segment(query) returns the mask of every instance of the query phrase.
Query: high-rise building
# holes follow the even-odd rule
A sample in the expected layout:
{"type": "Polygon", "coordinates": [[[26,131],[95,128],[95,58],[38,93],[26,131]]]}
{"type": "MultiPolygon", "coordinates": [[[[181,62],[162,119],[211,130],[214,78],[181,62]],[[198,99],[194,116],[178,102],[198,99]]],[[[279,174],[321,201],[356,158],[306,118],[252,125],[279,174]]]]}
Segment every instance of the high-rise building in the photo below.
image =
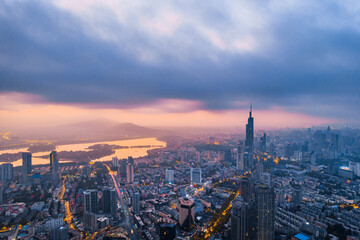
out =
{"type": "Polygon", "coordinates": [[[52,151],[50,154],[50,167],[52,175],[53,181],[58,181],[59,179],[59,162],[57,157],[57,153],[56,151],[52,151]]]}
{"type": "Polygon", "coordinates": [[[121,161],[120,172],[121,178],[126,179],[127,177],[127,159],[122,159],[121,161]]]}
{"type": "Polygon", "coordinates": [[[111,212],[111,188],[107,187],[106,187],[102,189],[102,204],[103,212],[106,214],[110,214],[111,212]]]}
{"type": "Polygon", "coordinates": [[[118,166],[119,168],[119,161],[117,157],[113,157],[112,160],[112,166],[117,168],[118,166]]]}
{"type": "Polygon", "coordinates": [[[242,197],[243,201],[248,202],[251,200],[250,186],[249,179],[247,178],[242,178],[240,182],[240,183],[239,195],[242,197]]]}
{"type": "Polygon", "coordinates": [[[83,215],[83,219],[84,225],[86,230],[95,231],[97,228],[97,217],[95,213],[87,212],[86,211],[83,215]]]}
{"type": "Polygon", "coordinates": [[[331,133],[330,150],[330,157],[333,159],[337,157],[338,156],[339,146],[339,135],[334,133],[331,133]]]}
{"type": "Polygon", "coordinates": [[[262,175],[264,172],[264,162],[260,161],[256,163],[256,170],[255,168],[256,174],[258,179],[261,179],[262,175]]]}
{"type": "Polygon", "coordinates": [[[0,205],[3,201],[3,197],[4,185],[0,185],[0,205]]]}
{"type": "Polygon", "coordinates": [[[133,192],[133,200],[132,202],[133,212],[136,214],[140,212],[140,194],[137,190],[133,192]]]}
{"type": "Polygon", "coordinates": [[[181,229],[186,231],[190,231],[193,227],[195,219],[194,207],[195,203],[194,201],[186,197],[182,198],[179,198],[179,224],[181,229]]]}
{"type": "Polygon", "coordinates": [[[199,184],[202,183],[202,169],[191,168],[190,171],[190,173],[191,183],[195,183],[199,184]]]}
{"type": "Polygon", "coordinates": [[[351,170],[354,174],[355,175],[358,177],[360,176],[360,163],[350,162],[349,161],[349,166],[350,172],[351,170]]]}
{"type": "Polygon", "coordinates": [[[231,223],[231,232],[232,240],[249,240],[256,239],[256,210],[254,202],[244,202],[241,198],[237,198],[232,202],[231,223]]]}
{"type": "Polygon", "coordinates": [[[245,146],[245,150],[250,153],[251,152],[252,154],[254,147],[253,148],[254,140],[254,119],[252,116],[252,107],[251,105],[249,115],[248,122],[246,125],[246,135],[245,146]]]}
{"type": "Polygon", "coordinates": [[[117,202],[118,197],[117,192],[115,188],[112,188],[110,192],[111,207],[110,211],[111,209],[111,214],[114,219],[118,218],[117,217],[117,211],[118,207],[117,202]]]}
{"type": "Polygon", "coordinates": [[[313,148],[315,152],[316,153],[320,153],[325,146],[326,142],[326,136],[322,131],[318,130],[314,133],[314,139],[313,146],[314,144],[313,148]]]}
{"type": "Polygon", "coordinates": [[[13,176],[13,165],[10,163],[5,163],[1,165],[0,166],[0,180],[12,180],[13,176]]]}
{"type": "Polygon", "coordinates": [[[297,207],[301,205],[302,201],[302,190],[300,185],[296,184],[297,185],[293,185],[292,197],[292,201],[293,207],[297,207]]]}
{"type": "Polygon", "coordinates": [[[105,214],[109,214],[113,217],[116,217],[117,205],[117,194],[115,189],[113,188],[105,187],[102,191],[102,197],[103,211],[105,214]]]}
{"type": "Polygon", "coordinates": [[[330,142],[331,138],[331,130],[329,125],[326,131],[326,141],[329,142],[330,142]]]}
{"type": "Polygon", "coordinates": [[[237,149],[237,165],[236,163],[237,170],[243,170],[247,169],[247,167],[244,161],[244,145],[243,141],[239,141],[239,143],[237,149]]]}
{"type": "Polygon", "coordinates": [[[134,168],[132,164],[130,162],[127,166],[126,171],[127,169],[126,173],[127,179],[127,183],[133,183],[134,181],[134,168]]]}
{"type": "Polygon", "coordinates": [[[275,220],[275,198],[274,189],[267,185],[263,184],[260,184],[255,186],[255,201],[257,212],[257,238],[255,239],[262,240],[275,240],[275,228],[274,224],[275,220]]]}
{"type": "Polygon", "coordinates": [[[247,160],[249,165],[248,167],[252,168],[254,164],[253,162],[254,144],[254,119],[252,116],[252,106],[251,104],[249,115],[248,122],[246,125],[246,135],[245,146],[245,150],[248,154],[247,155],[247,160]]]}
{"type": "Polygon", "coordinates": [[[260,136],[260,151],[264,153],[265,151],[266,153],[266,134],[265,132],[261,138],[260,136]]]}
{"type": "Polygon", "coordinates": [[[92,213],[96,214],[98,211],[98,201],[97,190],[88,190],[84,192],[84,212],[87,213],[92,213]]]}
{"type": "Polygon", "coordinates": [[[28,152],[23,152],[22,155],[22,177],[24,182],[27,182],[27,178],[30,173],[31,175],[32,167],[32,154],[28,152]]]}
{"type": "Polygon", "coordinates": [[[170,183],[170,184],[174,182],[174,170],[168,169],[166,169],[166,182],[170,183]]]}

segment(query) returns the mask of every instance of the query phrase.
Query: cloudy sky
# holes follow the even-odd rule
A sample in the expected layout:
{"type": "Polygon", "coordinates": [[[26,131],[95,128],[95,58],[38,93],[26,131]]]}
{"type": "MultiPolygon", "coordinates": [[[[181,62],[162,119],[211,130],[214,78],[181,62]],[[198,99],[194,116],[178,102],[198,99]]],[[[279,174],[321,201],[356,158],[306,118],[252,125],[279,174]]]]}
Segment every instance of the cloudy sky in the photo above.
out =
{"type": "Polygon", "coordinates": [[[153,126],[220,126],[224,125],[235,126],[245,123],[249,104],[253,102],[256,122],[261,127],[306,126],[328,123],[359,123],[360,115],[360,2],[356,0],[321,1],[309,0],[200,1],[176,0],[172,1],[56,0],[30,1],[20,0],[1,0],[0,8],[0,127],[51,125],[87,119],[104,118],[153,126]]]}

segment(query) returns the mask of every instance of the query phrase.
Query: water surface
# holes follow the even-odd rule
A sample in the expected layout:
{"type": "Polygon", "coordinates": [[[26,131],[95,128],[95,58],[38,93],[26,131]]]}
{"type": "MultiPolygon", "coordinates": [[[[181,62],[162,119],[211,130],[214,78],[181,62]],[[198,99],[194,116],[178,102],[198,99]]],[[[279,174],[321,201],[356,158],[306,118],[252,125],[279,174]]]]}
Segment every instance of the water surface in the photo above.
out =
{"type": "MultiPolygon", "coordinates": [[[[56,151],[60,152],[63,151],[89,151],[91,150],[86,148],[96,144],[103,144],[134,147],[133,148],[115,149],[115,153],[111,155],[107,156],[94,160],[95,161],[108,161],[112,159],[112,157],[118,157],[119,159],[126,158],[129,156],[135,157],[134,158],[146,156],[148,150],[167,146],[165,142],[157,140],[156,138],[142,138],[138,139],[123,140],[111,141],[95,142],[87,143],[69,144],[56,146],[56,151]],[[145,146],[148,145],[152,146],[150,147],[134,148],[137,146],[145,146]]],[[[32,165],[49,164],[50,159],[39,158],[40,156],[49,155],[51,151],[32,153],[32,165]]],[[[26,152],[28,148],[21,148],[19,149],[0,150],[0,154],[9,153],[13,153],[26,152]]],[[[22,159],[18,159],[17,161],[11,162],[14,166],[14,167],[22,165],[22,159]]],[[[60,158],[60,162],[68,162],[68,160],[62,161],[60,158]]]]}

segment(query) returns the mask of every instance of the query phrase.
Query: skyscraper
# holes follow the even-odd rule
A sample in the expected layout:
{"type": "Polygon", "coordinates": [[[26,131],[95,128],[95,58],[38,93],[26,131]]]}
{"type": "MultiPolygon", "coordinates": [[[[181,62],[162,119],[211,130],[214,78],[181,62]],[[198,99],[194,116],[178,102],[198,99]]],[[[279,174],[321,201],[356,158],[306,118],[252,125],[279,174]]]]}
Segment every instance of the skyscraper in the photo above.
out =
{"type": "Polygon", "coordinates": [[[88,190],[84,192],[84,212],[87,213],[97,213],[98,211],[98,201],[97,190],[88,190]]]}
{"type": "Polygon", "coordinates": [[[4,189],[4,185],[0,185],[0,204],[2,204],[3,200],[3,196],[4,198],[3,193],[4,189]]]}
{"type": "Polygon", "coordinates": [[[118,207],[117,203],[117,199],[118,197],[117,192],[115,188],[112,188],[110,192],[110,197],[111,205],[110,203],[111,207],[110,208],[112,217],[115,218],[117,218],[117,207],[118,207]]]}
{"type": "Polygon", "coordinates": [[[202,171],[201,169],[191,168],[190,170],[190,174],[191,182],[194,183],[198,183],[198,184],[202,183],[202,171]]]}
{"type": "Polygon", "coordinates": [[[301,205],[302,201],[302,192],[301,185],[295,184],[297,185],[293,185],[292,197],[292,201],[293,207],[297,207],[301,205]]]}
{"type": "Polygon", "coordinates": [[[248,122],[246,125],[246,135],[245,146],[245,150],[248,154],[248,161],[249,167],[253,167],[253,162],[254,144],[254,120],[252,116],[252,106],[251,104],[249,115],[248,122]]]}
{"type": "Polygon", "coordinates": [[[244,202],[241,198],[237,198],[232,202],[231,223],[231,232],[232,240],[249,240],[256,239],[256,210],[254,202],[244,202]]]}
{"type": "Polygon", "coordinates": [[[126,170],[127,182],[128,183],[133,183],[134,181],[134,168],[132,164],[130,162],[127,166],[126,170]]]}
{"type": "Polygon", "coordinates": [[[121,178],[126,179],[127,175],[126,172],[127,174],[127,159],[122,159],[121,161],[120,172],[121,178]]]}
{"type": "Polygon", "coordinates": [[[174,181],[174,170],[168,169],[166,169],[166,182],[171,183],[175,182],[174,181]]]}
{"type": "Polygon", "coordinates": [[[106,214],[111,214],[112,217],[116,217],[117,205],[117,196],[116,191],[114,188],[104,187],[102,191],[102,196],[103,212],[106,214]]]}
{"type": "Polygon", "coordinates": [[[248,202],[251,200],[250,186],[249,179],[247,178],[242,178],[240,184],[239,195],[242,197],[243,201],[248,202]]]}
{"type": "Polygon", "coordinates": [[[56,151],[52,151],[50,154],[50,167],[53,179],[53,181],[58,181],[59,179],[59,162],[57,157],[57,153],[56,151]]]}
{"type": "Polygon", "coordinates": [[[318,130],[314,133],[314,139],[313,144],[314,144],[313,148],[315,152],[316,153],[320,153],[325,146],[326,142],[326,136],[322,131],[318,130]]]}
{"type": "Polygon", "coordinates": [[[330,148],[330,157],[332,158],[336,158],[338,154],[339,148],[339,135],[334,133],[331,133],[330,148]]]}
{"type": "Polygon", "coordinates": [[[110,214],[111,212],[111,189],[108,187],[106,187],[102,189],[102,204],[103,212],[106,214],[110,214]]]}
{"type": "Polygon", "coordinates": [[[32,157],[31,153],[27,152],[23,152],[22,155],[22,166],[23,164],[22,171],[22,177],[24,182],[28,182],[27,181],[28,174],[30,174],[32,170],[32,157]]]}
{"type": "Polygon", "coordinates": [[[257,176],[255,176],[259,179],[263,178],[262,177],[263,172],[264,174],[264,162],[260,161],[256,163],[256,167],[255,171],[257,176]]]}
{"type": "Polygon", "coordinates": [[[13,176],[13,165],[10,163],[5,163],[0,166],[0,180],[12,180],[13,176]]]}
{"type": "Polygon", "coordinates": [[[331,141],[331,131],[330,126],[328,126],[326,132],[326,141],[329,142],[331,141]]]}
{"type": "Polygon", "coordinates": [[[194,224],[195,218],[194,208],[195,202],[192,200],[186,197],[182,198],[179,198],[179,224],[181,229],[186,231],[190,231],[192,228],[194,224]]]}
{"type": "Polygon", "coordinates": [[[265,132],[261,138],[260,136],[260,151],[264,153],[265,151],[266,153],[266,134],[265,132]]]}
{"type": "Polygon", "coordinates": [[[133,192],[133,212],[136,214],[140,212],[140,194],[137,190],[133,192]]]}
{"type": "Polygon", "coordinates": [[[275,196],[273,188],[264,184],[260,184],[255,186],[255,202],[257,210],[257,240],[275,240],[275,229],[274,225],[275,219],[275,196]]]}
{"type": "Polygon", "coordinates": [[[243,170],[247,169],[247,167],[244,161],[244,145],[243,141],[239,141],[239,142],[237,150],[237,170],[243,170]]]}

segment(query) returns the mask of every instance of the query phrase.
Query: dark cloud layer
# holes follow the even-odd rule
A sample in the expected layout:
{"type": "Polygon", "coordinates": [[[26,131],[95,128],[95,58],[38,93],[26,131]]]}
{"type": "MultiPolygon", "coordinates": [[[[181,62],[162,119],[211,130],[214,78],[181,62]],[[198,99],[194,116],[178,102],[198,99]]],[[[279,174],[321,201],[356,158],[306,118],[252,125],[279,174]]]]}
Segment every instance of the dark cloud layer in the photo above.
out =
{"type": "MultiPolygon", "coordinates": [[[[24,2],[2,1],[0,5],[0,67],[0,92],[21,92],[41,95],[49,102],[98,104],[123,108],[145,105],[163,98],[185,99],[203,101],[205,109],[218,110],[242,108],[237,102],[253,101],[258,109],[267,109],[275,106],[279,106],[291,111],[320,116],[358,121],[360,113],[360,31],[356,26],[356,12],[352,14],[349,9],[334,2],[325,3],[321,6],[307,6],[296,8],[273,9],[269,2],[256,1],[248,8],[258,12],[253,16],[263,15],[267,26],[260,28],[237,25],[228,12],[230,9],[213,2],[201,7],[193,22],[208,23],[207,30],[187,22],[180,24],[172,34],[155,36],[151,31],[145,31],[136,24],[121,23],[117,19],[115,13],[108,9],[99,9],[100,19],[87,21],[77,14],[57,7],[46,1],[24,2]],[[255,40],[255,47],[241,51],[236,51],[230,47],[232,32],[240,32],[244,31],[244,35],[252,35],[255,40]],[[224,46],[217,46],[217,36],[223,37],[224,46]],[[93,26],[94,21],[100,25],[93,26]]],[[[191,11],[185,3],[175,2],[179,7],[179,11],[191,11]]],[[[157,15],[149,9],[149,15],[157,15]]]]}

